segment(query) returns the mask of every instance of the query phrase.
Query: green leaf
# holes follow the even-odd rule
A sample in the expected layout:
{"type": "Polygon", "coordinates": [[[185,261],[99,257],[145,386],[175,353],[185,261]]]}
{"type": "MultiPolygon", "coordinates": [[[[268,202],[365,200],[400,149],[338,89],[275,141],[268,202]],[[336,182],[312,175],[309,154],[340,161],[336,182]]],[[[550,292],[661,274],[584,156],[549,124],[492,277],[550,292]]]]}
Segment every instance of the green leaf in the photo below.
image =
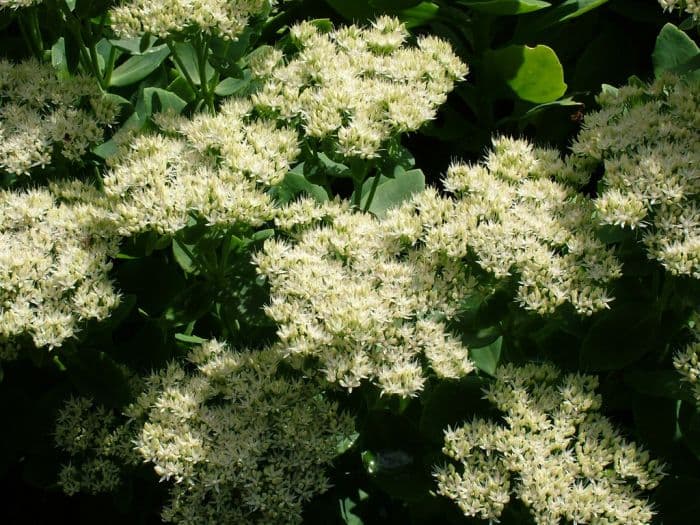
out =
{"type": "MultiPolygon", "coordinates": [[[[663,27],[658,35],[652,57],[654,73],[657,78],[665,71],[674,71],[695,58],[700,54],[700,49],[690,37],[671,23],[667,23],[663,27]]],[[[700,75],[700,73],[694,73],[694,77],[700,75]]]]}
{"type": "Polygon", "coordinates": [[[352,173],[350,168],[347,165],[331,160],[324,152],[319,152],[317,157],[326,174],[333,177],[352,177],[352,173]]]}
{"type": "Polygon", "coordinates": [[[639,360],[652,349],[658,325],[657,313],[652,305],[636,302],[616,304],[613,310],[601,313],[582,342],[580,364],[584,369],[594,371],[619,370],[639,360]]]}
{"type": "Polygon", "coordinates": [[[328,201],[328,194],[322,186],[311,183],[304,175],[304,163],[300,163],[295,168],[288,172],[282,182],[274,188],[277,199],[280,203],[288,203],[301,193],[305,193],[320,203],[328,201]]]}
{"type": "Polygon", "coordinates": [[[241,79],[230,77],[221,81],[214,89],[215,94],[219,96],[230,96],[245,90],[250,84],[250,77],[241,79]]]}
{"type": "Polygon", "coordinates": [[[498,50],[490,50],[485,53],[485,66],[490,80],[499,88],[498,83],[504,83],[511,90],[514,95],[523,100],[540,104],[552,102],[560,97],[566,92],[567,86],[564,82],[564,75],[563,68],[556,54],[550,47],[543,45],[532,47],[521,45],[514,45],[498,50]]]}
{"type": "Polygon", "coordinates": [[[499,361],[503,339],[502,337],[498,337],[494,342],[486,346],[479,348],[473,348],[469,349],[469,357],[475,364],[478,369],[488,374],[493,376],[499,361]]]}
{"type": "Polygon", "coordinates": [[[197,336],[185,334],[186,333],[176,333],[174,337],[176,340],[187,343],[200,345],[206,343],[208,340],[197,336]]]}
{"type": "Polygon", "coordinates": [[[173,255],[177,263],[186,273],[191,273],[195,271],[196,267],[194,260],[190,256],[188,252],[191,252],[192,246],[186,246],[187,250],[182,246],[184,245],[174,238],[172,240],[172,249],[173,255]]]}
{"type": "Polygon", "coordinates": [[[459,3],[467,6],[477,11],[495,15],[517,15],[536,11],[551,6],[549,2],[538,0],[458,0],[459,3]]]}
{"type": "MultiPolygon", "coordinates": [[[[174,46],[175,52],[195,85],[201,85],[201,79],[199,69],[199,63],[196,50],[189,42],[183,42],[179,43],[175,43],[174,46]]],[[[205,73],[206,81],[209,82],[213,76],[215,72],[214,68],[206,61],[205,68],[205,73]]],[[[180,65],[177,61],[176,64],[177,69],[182,73],[180,65]]]]}
{"type": "Polygon", "coordinates": [[[187,103],[172,92],[159,88],[150,87],[143,90],[145,104],[143,116],[150,116],[155,113],[169,111],[174,112],[179,114],[185,107],[187,103]],[[154,98],[158,104],[154,104],[154,98]]]}
{"type": "Polygon", "coordinates": [[[491,408],[489,403],[483,398],[482,388],[484,387],[484,380],[471,375],[459,381],[442,381],[427,389],[420,398],[423,404],[419,426],[420,433],[427,441],[435,443],[442,444],[444,436],[444,431],[448,425],[454,426],[472,418],[477,415],[486,413],[491,408]]]}
{"type": "Polygon", "coordinates": [[[403,10],[399,12],[399,18],[406,26],[409,29],[427,24],[437,16],[440,8],[435,2],[421,2],[417,5],[403,10]]]}
{"type": "Polygon", "coordinates": [[[363,185],[362,190],[361,208],[364,209],[371,194],[371,188],[375,181],[376,177],[380,177],[376,190],[369,206],[368,211],[380,218],[384,218],[388,210],[408,200],[413,194],[418,193],[425,188],[425,177],[423,173],[420,169],[415,169],[406,171],[398,165],[395,170],[393,178],[384,177],[380,175],[368,178],[363,185]]]}
{"type": "Polygon", "coordinates": [[[136,83],[144,78],[157,69],[169,54],[170,52],[166,45],[162,45],[151,49],[148,53],[141,55],[133,56],[114,70],[110,82],[110,86],[120,87],[136,83]]]}
{"type": "Polygon", "coordinates": [[[633,388],[638,393],[656,397],[660,397],[670,399],[678,399],[692,403],[694,402],[694,397],[692,392],[688,385],[682,381],[679,373],[674,370],[632,370],[624,373],[624,382],[633,388]]]}

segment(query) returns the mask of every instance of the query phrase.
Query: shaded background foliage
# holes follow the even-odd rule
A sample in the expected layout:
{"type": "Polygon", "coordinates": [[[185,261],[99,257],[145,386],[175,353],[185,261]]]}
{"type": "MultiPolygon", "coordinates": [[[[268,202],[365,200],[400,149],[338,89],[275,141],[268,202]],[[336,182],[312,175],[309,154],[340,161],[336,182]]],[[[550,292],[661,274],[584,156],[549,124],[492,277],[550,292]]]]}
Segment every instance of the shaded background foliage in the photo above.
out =
{"type": "MultiPolygon", "coordinates": [[[[612,232],[608,242],[620,247],[626,275],[614,285],[615,308],[582,320],[566,310],[545,319],[517,308],[510,300],[514,293],[508,288],[468,306],[454,327],[474,352],[480,372],[459,381],[431,381],[420,399],[401,400],[383,397],[365,387],[338,401],[357,416],[358,439],[336,463],[331,474],[333,488],[307,505],[305,523],[360,525],[379,523],[470,523],[450,501],[433,495],[432,465],[441,461],[442,429],[491,410],[480,391],[498,361],[551,360],[566,371],[582,370],[600,374],[605,413],[670,465],[670,474],[655,495],[660,524],[686,524],[695,521],[700,480],[700,417],[671,364],[672,352],[688,339],[684,326],[700,295],[697,283],[665,274],[659,264],[650,263],[632,236],[612,232]]],[[[249,254],[265,240],[265,232],[212,230],[194,222],[174,238],[147,233],[124,243],[114,271],[116,285],[125,294],[121,305],[108,321],[86,325],[79,339],[52,354],[26,346],[29,358],[0,365],[0,416],[5,423],[0,437],[1,519],[4,523],[47,523],[59,516],[64,522],[160,523],[158,513],[165,495],[146,466],[115,495],[65,497],[56,486],[58,463],[51,436],[56,411],[69,394],[84,394],[114,409],[125,405],[129,396],[119,362],[145,373],[184,353],[198,337],[223,337],[245,344],[273,340],[275,328],[260,310],[267,299],[266,284],[256,279],[249,254]]],[[[464,0],[425,2],[413,0],[307,0],[286,2],[282,14],[246,34],[239,46],[212,47],[212,75],[217,75],[215,99],[249,89],[242,59],[253,47],[277,42],[284,27],[303,19],[327,19],[333,22],[369,21],[381,13],[399,16],[415,35],[434,34],[447,39],[470,68],[468,79],[456,88],[434,121],[402,141],[429,183],[438,186],[451,160],[479,160],[495,133],[521,136],[566,150],[586,113],[597,108],[594,98],[602,84],[620,85],[633,75],[645,80],[654,77],[652,55],[663,24],[683,22],[678,16],[663,14],[656,0],[464,0]]],[[[152,113],[169,106],[185,113],[195,111],[205,100],[184,81],[183,68],[150,41],[113,43],[100,16],[111,3],[78,1],[70,16],[51,9],[38,11],[37,23],[53,63],[67,72],[80,68],[79,38],[92,39],[99,57],[97,75],[109,91],[124,98],[121,122],[126,128],[148,129],[152,113]],[[55,22],[65,17],[70,31],[55,22]],[[105,65],[116,55],[111,74],[105,65]]],[[[26,45],[16,13],[0,11],[1,51],[5,58],[20,59],[37,52],[26,45]]],[[[89,177],[111,151],[109,141],[83,166],[70,167],[89,177]]],[[[528,512],[516,504],[508,506],[501,523],[529,523],[528,512]]],[[[346,197],[353,189],[341,180],[336,189],[346,197]]],[[[292,185],[289,198],[305,188],[292,185]]]]}

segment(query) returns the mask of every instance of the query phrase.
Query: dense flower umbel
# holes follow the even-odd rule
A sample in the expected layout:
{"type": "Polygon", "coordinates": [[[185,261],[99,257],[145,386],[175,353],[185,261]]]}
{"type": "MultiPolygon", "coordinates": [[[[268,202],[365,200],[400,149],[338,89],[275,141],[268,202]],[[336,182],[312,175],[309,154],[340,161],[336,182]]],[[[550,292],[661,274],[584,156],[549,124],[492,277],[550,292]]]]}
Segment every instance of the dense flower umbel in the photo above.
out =
{"type": "Polygon", "coordinates": [[[296,133],[269,122],[249,118],[250,103],[243,100],[232,100],[224,104],[217,115],[199,114],[192,119],[164,116],[158,119],[168,135],[148,135],[135,137],[112,163],[112,168],[103,181],[112,218],[118,231],[124,235],[151,229],[163,233],[172,233],[186,226],[190,212],[195,212],[213,224],[239,222],[258,226],[273,217],[274,207],[271,198],[261,190],[280,181],[299,151],[296,133]]]}
{"type": "Polygon", "coordinates": [[[267,0],[203,0],[195,2],[187,0],[128,0],[111,11],[110,15],[114,31],[123,38],[132,38],[148,33],[165,39],[175,33],[194,28],[229,39],[235,39],[247,26],[251,17],[258,15],[270,7],[271,2],[267,0]]]}
{"type": "Polygon", "coordinates": [[[115,120],[118,106],[103,95],[94,79],[78,75],[60,80],[50,64],[42,64],[35,60],[29,60],[16,64],[0,59],[0,169],[17,175],[28,174],[32,168],[50,165],[55,151],[67,160],[76,161],[91,147],[102,141],[104,128],[115,120]]]}
{"type": "Polygon", "coordinates": [[[561,523],[620,523],[638,525],[650,523],[653,513],[647,501],[641,497],[640,491],[654,489],[663,476],[663,466],[640,447],[624,438],[605,417],[597,413],[602,398],[594,392],[598,382],[594,376],[575,374],[562,375],[554,366],[529,364],[522,367],[507,365],[497,369],[496,380],[486,389],[486,398],[502,411],[504,425],[480,419],[446,431],[444,453],[459,463],[458,468],[451,464],[435,469],[440,493],[454,500],[466,515],[496,521],[513,494],[529,508],[537,525],[557,525],[561,523]]]}
{"type": "Polygon", "coordinates": [[[148,378],[146,390],[127,411],[127,416],[144,423],[136,439],[137,452],[148,462],[153,463],[161,480],[172,480],[171,499],[162,515],[165,521],[187,524],[233,523],[260,524],[301,523],[301,504],[329,487],[324,470],[337,453],[339,443],[353,432],[352,420],[346,415],[338,413],[335,405],[326,400],[317,386],[305,379],[296,379],[278,373],[279,357],[273,350],[233,352],[221,343],[212,340],[192,350],[188,356],[194,371],[175,363],[148,378]]]}
{"type": "Polygon", "coordinates": [[[257,269],[270,280],[272,298],[266,312],[280,325],[278,351],[288,356],[315,357],[328,380],[350,389],[358,387],[364,378],[377,384],[384,393],[413,396],[422,389],[425,377],[421,362],[424,357],[439,376],[455,378],[469,373],[473,368],[466,349],[456,337],[447,332],[444,320],[454,315],[460,300],[473,291],[475,286],[460,261],[451,260],[421,248],[417,243],[422,231],[422,220],[415,212],[417,206],[438,198],[434,192],[426,192],[401,208],[391,210],[384,220],[332,206],[326,208],[330,213],[324,217],[333,224],[299,232],[296,244],[275,240],[266,241],[264,251],[256,256],[257,269]]]}
{"type": "Polygon", "coordinates": [[[684,381],[691,385],[698,407],[700,407],[700,314],[695,312],[692,319],[693,327],[692,332],[694,340],[674,356],[674,365],[681,375],[684,381]]]}
{"type": "Polygon", "coordinates": [[[524,141],[501,137],[494,140],[492,149],[485,161],[477,165],[455,164],[449,170],[444,186],[457,196],[457,200],[446,205],[445,221],[428,231],[425,238],[428,249],[461,258],[474,254],[479,265],[497,277],[518,276],[519,284],[517,299],[525,308],[544,314],[552,312],[561,305],[569,302],[580,314],[589,314],[607,307],[612,298],[606,294],[605,284],[621,275],[621,267],[610,251],[595,238],[592,203],[562,181],[576,180],[577,174],[563,163],[556,151],[536,148],[524,141]]]}
{"type": "Polygon", "coordinates": [[[664,76],[649,85],[631,85],[601,94],[598,99],[603,109],[586,117],[584,128],[573,145],[574,163],[594,168],[601,162],[605,168],[602,184],[602,191],[596,201],[597,216],[601,223],[641,229],[649,257],[657,260],[671,273],[700,278],[700,83],[664,76]]]}
{"type": "Polygon", "coordinates": [[[71,456],[71,461],[63,465],[59,474],[59,484],[66,494],[72,495],[82,491],[93,494],[109,492],[117,489],[121,482],[124,466],[137,466],[140,459],[133,448],[134,429],[129,425],[123,425],[113,412],[87,398],[70,398],[58,414],[54,436],[57,447],[71,456]]]}
{"type": "Polygon", "coordinates": [[[341,156],[367,159],[378,157],[387,141],[403,132],[415,130],[434,117],[438,106],[442,104],[455,82],[466,75],[468,69],[456,56],[448,43],[431,36],[419,37],[416,47],[404,46],[409,33],[398,20],[390,17],[380,17],[368,29],[352,25],[323,34],[311,23],[302,23],[291,28],[291,36],[301,50],[288,64],[273,68],[267,67],[267,80],[261,90],[252,97],[257,108],[286,120],[299,122],[306,136],[332,143],[333,153],[341,156]]]}
{"type": "Polygon", "coordinates": [[[696,20],[700,20],[700,0],[658,0],[660,5],[666,10],[670,11],[674,10],[683,11],[692,16],[696,20]]]}
{"type": "Polygon", "coordinates": [[[7,8],[15,9],[19,9],[25,7],[29,7],[40,3],[44,0],[0,0],[0,9],[7,8]]]}
{"type": "Polygon", "coordinates": [[[79,322],[88,319],[104,319],[120,300],[108,277],[108,272],[111,267],[108,257],[116,253],[118,240],[111,235],[100,219],[103,213],[90,205],[59,203],[55,193],[83,193],[82,199],[88,200],[93,191],[79,182],[56,185],[56,192],[40,189],[18,192],[0,191],[0,338],[29,334],[37,347],[45,346],[52,348],[60,345],[77,332],[79,322]]]}

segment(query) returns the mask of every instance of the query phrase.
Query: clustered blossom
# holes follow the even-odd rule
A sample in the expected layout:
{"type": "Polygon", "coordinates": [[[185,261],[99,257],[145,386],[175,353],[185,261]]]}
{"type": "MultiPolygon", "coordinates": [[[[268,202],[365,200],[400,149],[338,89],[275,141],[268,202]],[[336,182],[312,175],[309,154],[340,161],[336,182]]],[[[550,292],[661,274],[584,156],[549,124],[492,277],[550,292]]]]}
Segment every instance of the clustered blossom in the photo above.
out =
{"type": "Polygon", "coordinates": [[[658,0],[663,9],[668,11],[677,10],[680,12],[684,12],[692,16],[695,21],[700,21],[700,0],[658,0]]]}
{"type": "Polygon", "coordinates": [[[80,75],[60,79],[50,64],[43,64],[33,59],[16,64],[0,59],[0,169],[16,175],[27,175],[34,167],[44,167],[52,163],[55,153],[70,161],[78,161],[90,148],[103,140],[105,127],[113,123],[117,114],[118,106],[104,96],[94,79],[80,75]]]}
{"type": "Polygon", "coordinates": [[[598,220],[604,224],[640,229],[649,257],[658,261],[672,274],[700,277],[700,82],[665,75],[649,85],[630,85],[600,94],[601,111],[586,116],[583,130],[572,147],[575,163],[588,166],[592,169],[603,163],[605,171],[602,181],[602,190],[595,202],[598,220]]]}
{"type": "Polygon", "coordinates": [[[460,300],[474,291],[475,284],[460,261],[447,259],[420,247],[418,242],[423,230],[423,222],[432,220],[428,211],[439,198],[434,191],[426,191],[404,206],[390,210],[386,218],[380,220],[368,214],[353,213],[350,209],[332,211],[325,219],[329,224],[297,232],[295,244],[279,240],[267,240],[263,252],[254,257],[258,270],[270,280],[272,301],[265,311],[279,326],[279,351],[292,359],[310,357],[317,359],[328,380],[349,389],[358,387],[364,378],[378,385],[384,393],[414,397],[422,388],[426,377],[421,362],[425,358],[437,376],[453,378],[464,376],[473,369],[467,350],[457,338],[448,332],[444,322],[455,315],[460,300]],[[415,214],[417,206],[427,209],[424,218],[415,214]]]}
{"type": "Polygon", "coordinates": [[[212,34],[219,35],[227,39],[236,39],[249,24],[250,19],[270,8],[271,2],[267,0],[205,0],[194,2],[187,0],[129,0],[112,9],[110,15],[112,28],[121,38],[135,38],[147,33],[166,39],[173,34],[194,28],[212,34]]]}
{"type": "Polygon", "coordinates": [[[522,367],[507,365],[496,370],[496,379],[486,390],[486,398],[503,412],[503,424],[480,419],[446,431],[443,452],[458,463],[436,468],[439,493],[455,501],[465,514],[496,522],[513,495],[528,507],[537,525],[558,525],[563,520],[569,523],[620,523],[638,525],[651,523],[653,509],[640,493],[655,488],[663,476],[663,465],[652,459],[642,447],[626,440],[608,419],[596,412],[602,400],[595,392],[597,377],[577,374],[563,374],[553,366],[545,364],[529,364],[522,367]]]}
{"type": "Polygon", "coordinates": [[[90,398],[69,398],[57,416],[54,437],[56,445],[59,449],[71,456],[71,462],[63,465],[59,473],[59,485],[66,494],[71,495],[81,492],[93,494],[110,492],[118,488],[122,480],[122,474],[125,466],[136,466],[140,459],[133,449],[133,429],[128,425],[123,425],[112,411],[94,403],[90,398]]]}
{"type": "Polygon", "coordinates": [[[683,378],[692,388],[698,407],[700,407],[700,314],[696,312],[692,318],[693,327],[692,331],[693,341],[680,351],[674,357],[674,365],[683,378]]]}
{"type": "Polygon", "coordinates": [[[0,0],[0,9],[8,8],[13,9],[19,9],[23,8],[28,7],[42,3],[43,0],[0,0]]]}
{"type": "Polygon", "coordinates": [[[46,189],[0,192],[0,301],[0,338],[10,338],[25,334],[30,335],[37,347],[57,347],[77,332],[79,322],[90,319],[104,320],[119,301],[119,296],[113,289],[108,273],[111,267],[109,256],[116,254],[118,239],[111,234],[109,228],[103,228],[100,219],[102,213],[90,205],[61,202],[56,194],[61,192],[86,194],[92,191],[80,182],[56,184],[56,193],[46,189]]]}
{"type": "Polygon", "coordinates": [[[484,162],[476,165],[457,164],[450,167],[445,182],[446,189],[456,195],[457,199],[446,205],[445,220],[427,232],[425,241],[428,249],[444,253],[450,257],[464,258],[474,255],[478,264],[498,278],[516,275],[519,281],[517,301],[526,308],[542,314],[550,313],[565,303],[571,304],[578,313],[587,315],[607,307],[612,298],[606,293],[605,284],[621,275],[621,266],[610,251],[595,236],[595,225],[591,218],[593,211],[592,203],[563,181],[576,180],[577,174],[565,165],[556,151],[534,147],[526,141],[500,137],[493,140],[493,148],[484,162]]]}
{"type": "Polygon", "coordinates": [[[143,423],[135,441],[137,450],[144,460],[154,464],[155,472],[164,480],[174,481],[170,488],[171,500],[161,513],[164,521],[187,524],[230,523],[269,524],[301,523],[301,505],[316,494],[325,491],[329,487],[324,470],[337,453],[339,443],[353,433],[352,418],[338,412],[335,404],[327,401],[314,383],[278,373],[279,357],[274,351],[232,351],[219,341],[211,340],[191,350],[188,358],[194,369],[175,363],[147,378],[147,389],[127,410],[126,415],[143,423]]]}
{"type": "Polygon", "coordinates": [[[331,144],[332,153],[341,157],[369,159],[378,157],[388,141],[401,133],[418,129],[425,122],[435,117],[437,107],[443,103],[456,82],[466,76],[467,68],[453,52],[448,43],[432,36],[418,37],[416,48],[404,46],[409,32],[396,18],[380,17],[368,28],[350,26],[324,33],[308,21],[291,28],[291,36],[301,50],[286,64],[271,69],[261,90],[252,96],[258,110],[288,121],[299,122],[305,135],[331,144]]]}
{"type": "Polygon", "coordinates": [[[200,114],[190,119],[164,116],[158,120],[168,134],[154,134],[135,137],[116,158],[111,160],[112,168],[105,176],[103,184],[110,216],[118,232],[123,235],[150,229],[163,233],[172,233],[186,226],[190,213],[196,213],[214,224],[240,222],[257,226],[273,218],[274,212],[273,200],[261,190],[280,181],[289,169],[299,150],[296,133],[266,121],[250,118],[251,104],[244,100],[231,100],[222,106],[217,115],[200,114]]]}

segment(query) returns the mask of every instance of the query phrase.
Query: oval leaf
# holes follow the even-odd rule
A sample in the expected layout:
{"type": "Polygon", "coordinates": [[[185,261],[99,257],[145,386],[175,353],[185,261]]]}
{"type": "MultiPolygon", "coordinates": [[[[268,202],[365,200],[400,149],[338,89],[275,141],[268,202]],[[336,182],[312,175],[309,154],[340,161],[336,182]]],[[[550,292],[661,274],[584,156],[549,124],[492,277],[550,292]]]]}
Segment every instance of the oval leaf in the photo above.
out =
{"type": "Polygon", "coordinates": [[[674,71],[690,61],[700,54],[700,49],[690,37],[684,32],[671,23],[667,23],[663,27],[658,35],[652,57],[654,73],[657,78],[665,71],[674,71]]]}
{"type": "Polygon", "coordinates": [[[497,15],[517,15],[536,11],[551,6],[549,2],[538,0],[457,0],[462,4],[466,5],[476,11],[497,15]]]}
{"type": "Polygon", "coordinates": [[[141,80],[157,69],[170,52],[166,45],[162,45],[155,48],[151,52],[143,55],[133,56],[114,70],[111,77],[110,86],[120,87],[129,85],[137,82],[141,80]]]}
{"type": "Polygon", "coordinates": [[[502,49],[487,52],[485,58],[486,67],[490,78],[492,82],[504,82],[517,97],[523,100],[539,104],[551,102],[559,98],[566,92],[567,86],[564,82],[563,68],[556,54],[550,47],[543,45],[532,47],[521,45],[513,45],[502,49]]]}

